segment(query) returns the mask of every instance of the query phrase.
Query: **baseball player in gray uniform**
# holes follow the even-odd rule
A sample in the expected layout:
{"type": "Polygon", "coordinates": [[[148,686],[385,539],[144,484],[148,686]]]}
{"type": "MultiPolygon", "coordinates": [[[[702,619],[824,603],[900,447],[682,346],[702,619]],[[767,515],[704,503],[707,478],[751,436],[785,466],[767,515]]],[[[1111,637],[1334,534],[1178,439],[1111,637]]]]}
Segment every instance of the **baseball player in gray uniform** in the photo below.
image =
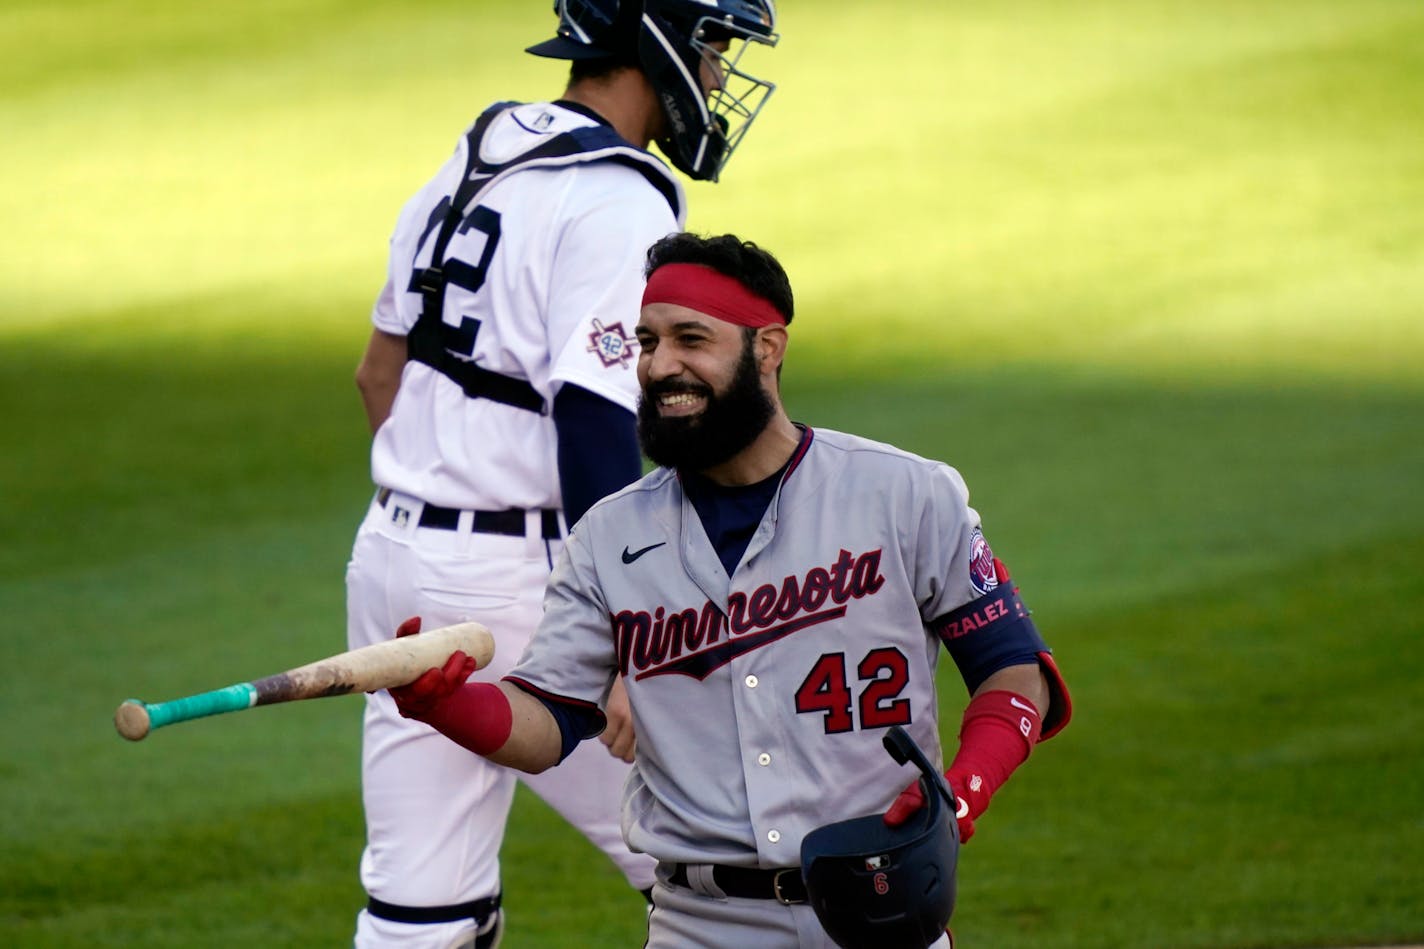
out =
{"type": "Polygon", "coordinates": [[[894,825],[921,806],[913,774],[888,759],[880,739],[898,724],[937,759],[941,747],[935,687],[937,657],[947,648],[971,694],[946,778],[957,799],[960,837],[967,840],[993,795],[1036,744],[1065,727],[1070,715],[1068,692],[1004,565],[993,556],[961,476],[950,466],[863,438],[791,422],[781,403],[778,384],[794,302],[786,274],[770,253],[729,235],[707,239],[680,233],[651,247],[638,327],[639,441],[660,468],[592,507],[560,553],[537,634],[515,668],[498,683],[465,683],[470,664],[461,653],[394,694],[403,713],[426,721],[469,750],[529,772],[550,767],[603,727],[601,707],[616,676],[625,680],[638,737],[635,761],[623,795],[622,830],[631,848],[659,861],[648,946],[832,947],[806,900],[798,850],[806,833],[830,822],[881,812],[894,825]]]}
{"type": "MultiPolygon", "coordinates": [[[[529,52],[573,61],[565,94],[553,102],[494,104],[479,117],[435,176],[405,204],[391,238],[388,278],[371,314],[374,327],[357,378],[374,435],[370,467],[378,489],[358,532],[347,573],[348,645],[352,649],[389,638],[392,623],[416,613],[439,626],[474,619],[496,632],[497,656],[480,677],[492,681],[510,670],[537,625],[544,588],[568,530],[594,501],[642,475],[635,425],[637,394],[632,328],[644,282],[644,254],[651,242],[679,229],[685,212],[682,183],[647,147],[653,140],[676,167],[694,179],[716,179],[771,88],[737,65],[746,48],[777,41],[771,0],[585,0],[558,4],[559,34],[529,52]]],[[[468,754],[428,727],[399,715],[388,694],[368,697],[363,730],[362,785],[367,834],[359,872],[369,898],[356,923],[356,946],[425,949],[496,945],[501,931],[499,851],[518,773],[468,754]]],[[[553,774],[524,776],[527,784],[614,861],[634,888],[652,889],[654,858],[629,851],[619,828],[619,803],[635,737],[620,684],[612,696],[604,749],[591,741],[553,774]]]]}

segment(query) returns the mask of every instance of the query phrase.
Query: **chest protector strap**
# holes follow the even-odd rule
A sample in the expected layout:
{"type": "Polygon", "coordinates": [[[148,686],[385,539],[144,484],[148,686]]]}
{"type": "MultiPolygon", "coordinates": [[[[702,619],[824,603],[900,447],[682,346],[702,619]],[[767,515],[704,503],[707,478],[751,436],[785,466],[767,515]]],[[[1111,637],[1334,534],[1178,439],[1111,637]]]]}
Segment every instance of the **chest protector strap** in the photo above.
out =
{"type": "Polygon", "coordinates": [[[544,400],[528,380],[486,369],[453,353],[446,345],[446,336],[454,330],[443,322],[442,311],[451,268],[469,265],[444,259],[450,241],[471,206],[489,186],[522,167],[557,167],[579,162],[609,160],[636,168],[669,202],[675,215],[680,215],[680,197],[673,181],[651,156],[635,148],[608,126],[584,127],[561,133],[508,161],[492,164],[480,160],[480,145],[491,123],[516,102],[494,105],[480,116],[466,136],[467,162],[464,175],[441,220],[427,268],[413,270],[410,289],[421,292],[423,309],[407,337],[407,358],[426,364],[461,386],[468,398],[484,398],[543,415],[549,411],[544,400]]]}

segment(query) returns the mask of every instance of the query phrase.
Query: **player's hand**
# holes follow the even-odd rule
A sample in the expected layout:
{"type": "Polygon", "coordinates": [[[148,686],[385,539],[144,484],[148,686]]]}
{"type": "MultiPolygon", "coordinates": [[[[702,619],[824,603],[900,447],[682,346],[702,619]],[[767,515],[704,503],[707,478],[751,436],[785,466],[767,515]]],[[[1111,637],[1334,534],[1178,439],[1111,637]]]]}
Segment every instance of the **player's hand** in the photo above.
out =
{"type": "MultiPolygon", "coordinates": [[[[925,802],[920,781],[916,780],[901,792],[884,815],[884,820],[887,826],[894,827],[901,825],[924,806],[925,802]]],[[[975,833],[974,817],[978,814],[972,814],[969,802],[957,793],[954,781],[947,772],[945,776],[949,784],[951,792],[955,794],[956,812],[960,844],[966,843],[975,833]]]]}
{"type": "Polygon", "coordinates": [[[622,676],[618,675],[615,679],[606,703],[605,714],[607,725],[600,739],[612,755],[628,763],[633,762],[636,745],[636,738],[630,706],[622,676]]]}
{"type": "MultiPolygon", "coordinates": [[[[388,689],[401,715],[406,718],[425,721],[440,703],[458,689],[475,670],[476,661],[462,651],[455,651],[441,668],[431,668],[410,684],[388,689]]],[[[396,638],[418,634],[422,622],[419,617],[412,617],[403,622],[396,631],[396,638]]]]}

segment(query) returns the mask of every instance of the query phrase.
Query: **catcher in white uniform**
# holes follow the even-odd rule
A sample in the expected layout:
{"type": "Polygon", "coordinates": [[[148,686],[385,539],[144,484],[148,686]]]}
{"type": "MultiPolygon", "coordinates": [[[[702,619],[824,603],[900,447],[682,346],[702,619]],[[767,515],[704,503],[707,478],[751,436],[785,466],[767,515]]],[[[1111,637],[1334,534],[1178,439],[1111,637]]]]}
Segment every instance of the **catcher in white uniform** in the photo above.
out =
{"type": "Polygon", "coordinates": [[[941,765],[934,672],[941,648],[948,648],[971,694],[946,778],[958,804],[959,838],[967,841],[993,793],[1038,743],[1065,726],[1071,713],[1067,689],[1002,564],[992,556],[960,475],[952,467],[862,438],[792,423],[781,404],[778,381],[793,311],[791,285],[771,254],[731,236],[706,239],[682,233],[652,247],[637,334],[640,399],[638,431],[644,452],[662,467],[591,508],[559,556],[538,631],[517,666],[500,683],[464,683],[472,663],[461,654],[394,694],[400,707],[479,755],[532,773],[550,767],[603,727],[605,695],[617,675],[625,679],[639,741],[623,804],[623,832],[632,848],[659,861],[649,946],[827,947],[833,944],[808,904],[799,866],[801,839],[820,824],[884,812],[887,825],[903,822],[920,807],[918,786],[886,756],[880,738],[899,724],[941,765]]]}
{"type": "MultiPolygon", "coordinates": [[[[736,63],[747,46],[777,41],[771,0],[587,0],[559,5],[559,36],[529,49],[537,55],[572,60],[569,86],[553,103],[498,103],[481,114],[439,172],[404,207],[391,237],[389,277],[373,311],[374,330],[356,377],[374,434],[371,471],[378,489],[356,538],[347,575],[349,648],[387,639],[394,623],[415,613],[438,625],[476,619],[496,633],[496,660],[481,676],[493,681],[509,671],[539,621],[544,588],[571,526],[592,503],[642,474],[635,425],[637,387],[632,327],[643,286],[645,248],[682,226],[685,196],[677,177],[645,148],[654,140],[672,163],[693,179],[715,179],[772,87],[741,72],[736,63]]],[[[502,926],[498,856],[517,773],[465,753],[425,725],[400,717],[388,694],[368,697],[363,730],[363,796],[368,833],[360,874],[370,901],[357,918],[356,946],[422,949],[497,945],[502,926]]],[[[651,890],[654,859],[629,851],[618,829],[619,799],[635,741],[620,683],[612,692],[607,750],[590,742],[553,775],[526,778],[528,785],[614,860],[634,888],[651,890]]]]}

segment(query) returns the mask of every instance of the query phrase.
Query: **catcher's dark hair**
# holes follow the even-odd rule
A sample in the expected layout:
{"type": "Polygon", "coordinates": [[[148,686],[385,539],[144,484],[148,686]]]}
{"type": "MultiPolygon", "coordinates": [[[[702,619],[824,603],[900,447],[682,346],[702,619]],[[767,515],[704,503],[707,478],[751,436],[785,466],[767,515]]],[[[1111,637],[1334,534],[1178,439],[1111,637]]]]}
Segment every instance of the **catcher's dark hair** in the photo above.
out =
{"type": "Polygon", "coordinates": [[[572,85],[580,82],[603,79],[622,69],[642,69],[636,51],[618,55],[589,59],[575,60],[571,62],[568,83],[572,85]]]}
{"type": "Polygon", "coordinates": [[[788,276],[778,260],[768,251],[751,242],[730,234],[706,237],[682,231],[660,239],[649,248],[646,255],[645,276],[649,276],[661,266],[676,263],[691,263],[707,266],[742,283],[748,290],[765,299],[790,323],[794,314],[794,297],[788,276]]]}

